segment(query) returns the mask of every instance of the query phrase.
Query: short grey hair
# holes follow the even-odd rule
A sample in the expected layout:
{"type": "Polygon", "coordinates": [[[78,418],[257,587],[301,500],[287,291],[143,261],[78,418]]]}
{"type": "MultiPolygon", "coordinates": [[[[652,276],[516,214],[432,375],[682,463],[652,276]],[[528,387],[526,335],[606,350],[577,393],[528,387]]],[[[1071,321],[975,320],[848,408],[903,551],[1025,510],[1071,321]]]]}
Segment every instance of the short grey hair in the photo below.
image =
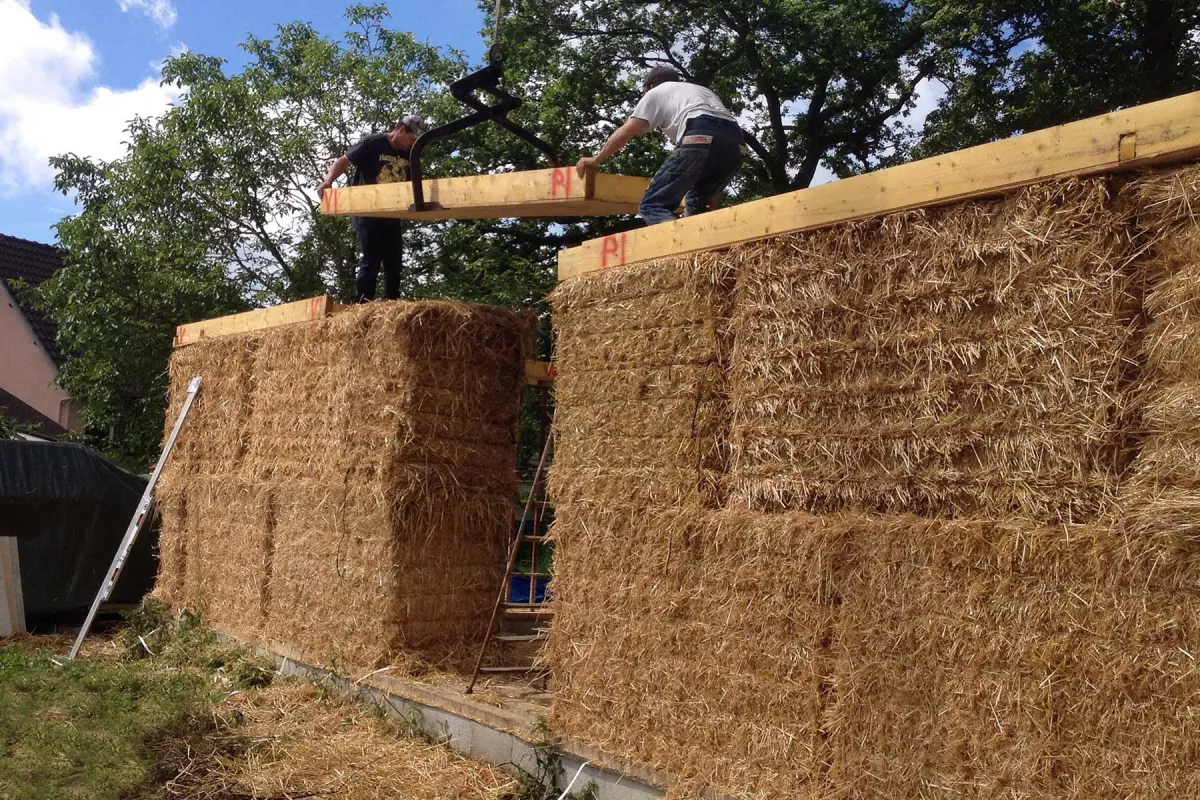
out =
{"type": "Polygon", "coordinates": [[[425,133],[429,127],[426,121],[420,116],[413,114],[409,114],[403,116],[399,121],[400,124],[416,135],[419,136],[425,133]]]}

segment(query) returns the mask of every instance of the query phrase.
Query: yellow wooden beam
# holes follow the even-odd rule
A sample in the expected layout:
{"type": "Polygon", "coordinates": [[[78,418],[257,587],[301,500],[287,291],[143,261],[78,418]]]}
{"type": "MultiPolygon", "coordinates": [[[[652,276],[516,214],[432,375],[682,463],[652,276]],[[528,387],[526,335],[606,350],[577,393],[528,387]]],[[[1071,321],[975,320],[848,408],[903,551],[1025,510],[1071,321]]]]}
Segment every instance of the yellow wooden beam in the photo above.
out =
{"type": "Polygon", "coordinates": [[[411,183],[405,182],[326,189],[322,198],[322,213],[341,216],[364,216],[431,220],[518,217],[553,217],[634,214],[650,178],[593,173],[581,179],[572,167],[475,176],[426,179],[423,184],[425,200],[441,205],[440,210],[417,212],[408,210],[413,202],[411,183]]]}
{"type": "Polygon", "coordinates": [[[329,296],[319,296],[290,303],[178,326],[174,342],[176,348],[209,339],[324,318],[342,307],[329,296]]]}
{"type": "Polygon", "coordinates": [[[702,251],[877,215],[996,194],[1041,181],[1185,161],[1200,157],[1200,96],[1197,92],[794,192],[717,210],[706,214],[591,240],[576,248],[559,251],[559,280],[613,267],[702,251]]]}

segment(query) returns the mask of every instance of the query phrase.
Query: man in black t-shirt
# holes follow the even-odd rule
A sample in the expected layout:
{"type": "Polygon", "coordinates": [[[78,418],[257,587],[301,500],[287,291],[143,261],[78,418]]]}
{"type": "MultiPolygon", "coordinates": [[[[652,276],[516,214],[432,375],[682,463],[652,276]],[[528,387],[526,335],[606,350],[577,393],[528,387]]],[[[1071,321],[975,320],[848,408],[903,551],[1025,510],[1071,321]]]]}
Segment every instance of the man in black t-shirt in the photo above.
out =
{"type": "MultiPolygon", "coordinates": [[[[388,183],[409,180],[408,159],[412,145],[427,128],[425,121],[414,115],[407,115],[388,132],[366,136],[334,161],[318,190],[318,194],[331,187],[336,179],[353,166],[355,170],[350,185],[388,183]]],[[[396,219],[367,217],[352,217],[361,255],[356,278],[356,302],[364,302],[375,299],[379,270],[382,265],[384,275],[384,299],[397,299],[399,295],[402,254],[402,222],[396,219]]]]}

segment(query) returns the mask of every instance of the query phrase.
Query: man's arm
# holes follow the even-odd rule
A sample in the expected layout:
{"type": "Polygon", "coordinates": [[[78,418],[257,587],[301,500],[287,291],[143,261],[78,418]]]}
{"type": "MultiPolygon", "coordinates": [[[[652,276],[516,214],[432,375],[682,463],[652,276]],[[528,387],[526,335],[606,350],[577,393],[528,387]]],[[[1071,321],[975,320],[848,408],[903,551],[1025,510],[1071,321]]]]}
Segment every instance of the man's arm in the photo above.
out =
{"type": "Polygon", "coordinates": [[[346,155],[341,155],[331,165],[324,180],[318,187],[318,194],[322,194],[325,189],[331,188],[338,177],[345,173],[352,163],[346,155]]]}
{"type": "Polygon", "coordinates": [[[577,165],[577,174],[583,178],[588,170],[593,170],[601,163],[623,148],[633,137],[645,132],[649,129],[650,124],[647,120],[636,117],[630,117],[626,122],[612,133],[599,152],[594,156],[581,158],[577,165]]]}

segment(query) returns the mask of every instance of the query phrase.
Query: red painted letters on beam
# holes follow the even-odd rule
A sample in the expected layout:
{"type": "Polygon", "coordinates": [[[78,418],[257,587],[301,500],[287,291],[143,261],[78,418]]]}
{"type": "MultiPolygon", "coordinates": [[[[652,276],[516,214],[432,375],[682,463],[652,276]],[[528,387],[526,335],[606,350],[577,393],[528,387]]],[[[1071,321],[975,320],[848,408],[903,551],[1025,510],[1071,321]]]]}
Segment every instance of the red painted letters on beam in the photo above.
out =
{"type": "Polygon", "coordinates": [[[558,197],[561,188],[563,198],[570,198],[571,194],[571,173],[574,168],[568,167],[562,167],[553,170],[551,178],[551,194],[552,198],[558,197]]]}
{"type": "Polygon", "coordinates": [[[624,265],[627,257],[626,248],[627,232],[603,237],[601,251],[601,268],[624,265]]]}

